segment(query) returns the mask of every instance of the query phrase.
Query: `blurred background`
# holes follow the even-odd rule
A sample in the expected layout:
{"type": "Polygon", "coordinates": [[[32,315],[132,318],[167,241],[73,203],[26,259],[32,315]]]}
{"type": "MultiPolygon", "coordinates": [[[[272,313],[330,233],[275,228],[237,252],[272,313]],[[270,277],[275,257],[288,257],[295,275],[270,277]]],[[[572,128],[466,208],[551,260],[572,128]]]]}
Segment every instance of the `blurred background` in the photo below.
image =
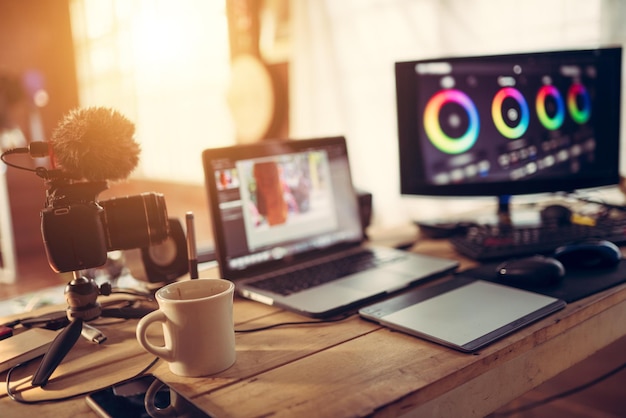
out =
{"type": "MultiPolygon", "coordinates": [[[[136,124],[136,140],[142,144],[141,162],[128,181],[113,185],[100,198],[151,191],[164,192],[172,216],[182,216],[187,209],[197,211],[199,241],[210,246],[211,239],[200,153],[205,148],[275,138],[303,138],[344,134],[348,141],[355,186],[373,193],[373,226],[403,225],[414,219],[453,212],[471,203],[466,200],[457,201],[399,196],[394,67],[396,61],[447,56],[534,51],[619,45],[626,39],[626,3],[619,0],[367,0],[352,1],[301,0],[0,0],[0,77],[12,90],[10,103],[2,104],[2,149],[38,140],[46,140],[66,112],[78,106],[108,106],[120,111],[136,124]]],[[[39,212],[44,202],[43,182],[31,173],[2,168],[6,192],[0,204],[0,236],[5,243],[11,240],[19,267],[24,269],[44,255],[39,230],[39,212]]]]}

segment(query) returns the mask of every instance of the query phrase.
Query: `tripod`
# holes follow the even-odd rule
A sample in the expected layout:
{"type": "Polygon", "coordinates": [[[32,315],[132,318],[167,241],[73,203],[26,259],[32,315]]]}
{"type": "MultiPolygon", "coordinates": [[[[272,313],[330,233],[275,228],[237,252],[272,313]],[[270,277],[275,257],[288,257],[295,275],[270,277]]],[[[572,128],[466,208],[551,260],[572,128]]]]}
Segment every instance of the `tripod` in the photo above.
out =
{"type": "Polygon", "coordinates": [[[111,295],[111,284],[106,283],[99,287],[93,279],[80,275],[79,271],[73,271],[74,278],[67,285],[64,292],[68,306],[66,310],[66,314],[70,322],[56,337],[45,354],[31,382],[33,386],[45,386],[49,378],[77,341],[81,334],[85,322],[93,320],[99,317],[140,318],[148,312],[144,309],[129,309],[123,311],[119,309],[103,310],[97,299],[99,295],[111,295]]]}

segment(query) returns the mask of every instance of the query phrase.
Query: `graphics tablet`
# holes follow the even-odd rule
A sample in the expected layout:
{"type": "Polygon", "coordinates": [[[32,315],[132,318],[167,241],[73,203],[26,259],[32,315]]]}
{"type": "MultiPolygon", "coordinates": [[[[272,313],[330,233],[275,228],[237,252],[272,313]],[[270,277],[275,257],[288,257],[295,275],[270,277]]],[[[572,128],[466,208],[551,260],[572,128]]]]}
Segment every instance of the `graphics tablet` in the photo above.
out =
{"type": "Polygon", "coordinates": [[[563,300],[499,284],[457,275],[451,280],[425,288],[417,288],[387,300],[359,309],[360,316],[390,328],[453,348],[463,352],[473,352],[498,339],[516,330],[563,308],[566,304],[563,300]]]}

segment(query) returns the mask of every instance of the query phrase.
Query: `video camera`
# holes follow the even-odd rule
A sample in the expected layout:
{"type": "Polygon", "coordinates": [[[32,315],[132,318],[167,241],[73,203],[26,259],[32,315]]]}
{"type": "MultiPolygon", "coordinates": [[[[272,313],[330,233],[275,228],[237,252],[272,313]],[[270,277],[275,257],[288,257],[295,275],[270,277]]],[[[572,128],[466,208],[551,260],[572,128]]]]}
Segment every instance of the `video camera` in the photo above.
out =
{"type": "Polygon", "coordinates": [[[95,200],[97,195],[108,188],[107,181],[83,182],[73,183],[64,178],[47,180],[46,206],[41,212],[41,231],[49,263],[55,272],[68,272],[98,267],[104,265],[109,251],[131,249],[157,244],[165,240],[169,233],[169,224],[165,200],[162,194],[152,192],[100,201],[95,200]]]}

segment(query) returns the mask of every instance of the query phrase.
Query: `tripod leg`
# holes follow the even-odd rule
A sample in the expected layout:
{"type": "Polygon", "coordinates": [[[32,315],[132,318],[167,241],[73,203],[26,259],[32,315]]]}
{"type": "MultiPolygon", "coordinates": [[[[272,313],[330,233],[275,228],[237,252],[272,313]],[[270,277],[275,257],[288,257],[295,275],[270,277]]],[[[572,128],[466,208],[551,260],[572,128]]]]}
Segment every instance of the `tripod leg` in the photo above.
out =
{"type": "Polygon", "coordinates": [[[57,336],[44,356],[31,382],[33,386],[45,386],[49,378],[79,338],[82,330],[83,322],[82,318],[76,318],[62,331],[57,336]]]}

